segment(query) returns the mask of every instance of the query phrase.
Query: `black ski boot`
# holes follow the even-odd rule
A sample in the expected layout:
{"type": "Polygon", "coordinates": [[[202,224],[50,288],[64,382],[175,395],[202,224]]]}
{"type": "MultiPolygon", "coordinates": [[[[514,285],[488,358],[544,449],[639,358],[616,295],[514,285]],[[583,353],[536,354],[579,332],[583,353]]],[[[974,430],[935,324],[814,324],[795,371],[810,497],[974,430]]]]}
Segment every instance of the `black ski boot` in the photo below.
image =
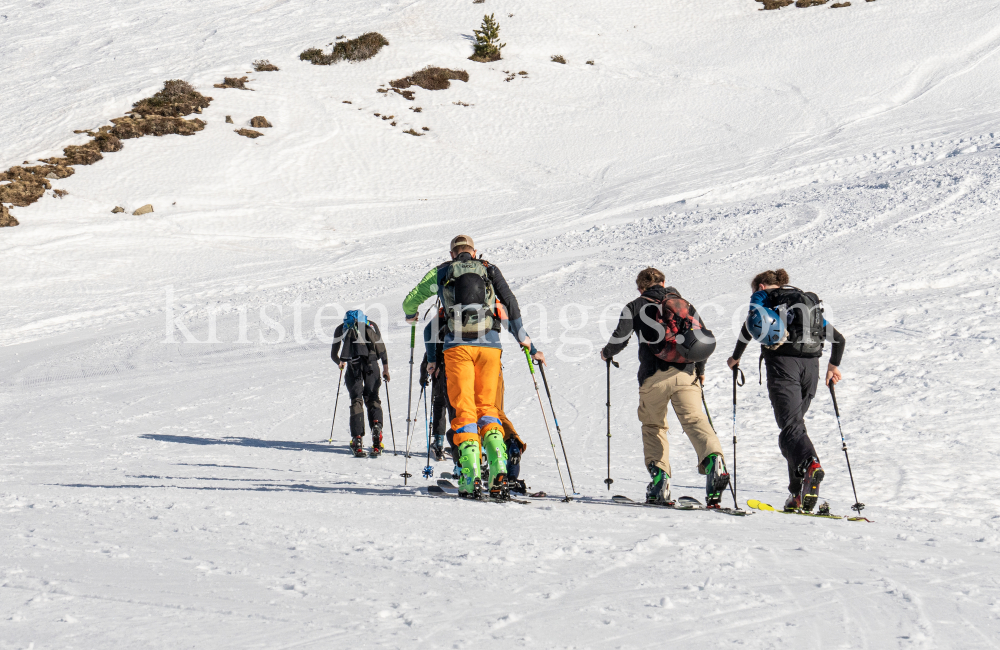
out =
{"type": "Polygon", "coordinates": [[[491,480],[490,495],[491,499],[498,501],[509,501],[510,497],[509,488],[506,474],[498,474],[496,478],[491,480]]]}
{"type": "Polygon", "coordinates": [[[366,458],[368,455],[364,448],[363,444],[362,437],[352,437],[350,445],[355,457],[360,458],[366,458]]]}
{"type": "Polygon", "coordinates": [[[671,499],[670,482],[670,475],[651,462],[648,468],[652,481],[647,485],[646,499],[646,503],[652,505],[668,506],[674,503],[671,499]]]}
{"type": "Polygon", "coordinates": [[[431,445],[431,450],[435,460],[440,461],[444,460],[444,434],[435,434],[433,441],[431,445]]]}
{"type": "Polygon", "coordinates": [[[801,509],[805,512],[812,512],[818,500],[819,494],[819,486],[825,476],[825,472],[821,466],[818,459],[814,457],[803,463],[803,472],[802,485],[799,493],[801,501],[801,509]]]}
{"type": "Polygon", "coordinates": [[[706,497],[707,507],[712,508],[719,508],[723,492],[729,484],[730,477],[721,454],[709,454],[705,462],[706,480],[706,497]]]}
{"type": "Polygon", "coordinates": [[[373,444],[371,453],[370,454],[371,457],[377,457],[381,456],[384,448],[381,430],[381,424],[376,423],[372,431],[372,440],[373,444]]]}

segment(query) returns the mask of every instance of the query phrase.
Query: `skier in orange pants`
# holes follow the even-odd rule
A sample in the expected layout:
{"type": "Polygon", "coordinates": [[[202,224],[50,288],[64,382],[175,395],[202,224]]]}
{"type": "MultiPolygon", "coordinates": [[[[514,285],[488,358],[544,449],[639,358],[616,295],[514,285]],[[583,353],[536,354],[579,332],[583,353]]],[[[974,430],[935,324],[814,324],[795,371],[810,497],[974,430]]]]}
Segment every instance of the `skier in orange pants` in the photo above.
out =
{"type": "MultiPolygon", "coordinates": [[[[415,323],[420,305],[436,292],[441,301],[446,321],[446,332],[443,342],[449,400],[455,412],[451,427],[459,450],[459,495],[478,499],[483,493],[480,465],[481,449],[485,449],[490,469],[489,494],[494,499],[509,499],[507,479],[507,456],[503,429],[496,403],[502,348],[499,335],[502,324],[534,358],[544,363],[544,355],[534,347],[523,325],[517,300],[498,268],[477,257],[472,238],[458,235],[451,242],[451,260],[431,270],[404,300],[403,307],[408,321],[415,323]]],[[[428,363],[427,371],[433,375],[435,363],[428,363]]]]}

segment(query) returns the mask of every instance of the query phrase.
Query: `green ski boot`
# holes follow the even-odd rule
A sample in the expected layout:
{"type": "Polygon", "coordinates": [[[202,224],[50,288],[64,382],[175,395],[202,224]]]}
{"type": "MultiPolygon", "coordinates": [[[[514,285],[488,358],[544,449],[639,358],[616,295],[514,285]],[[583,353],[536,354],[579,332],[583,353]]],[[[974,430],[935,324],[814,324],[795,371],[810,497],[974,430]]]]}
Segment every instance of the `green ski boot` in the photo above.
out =
{"type": "Polygon", "coordinates": [[[502,432],[494,428],[487,431],[484,437],[484,445],[489,465],[490,484],[489,489],[490,497],[496,500],[505,501],[510,499],[507,478],[507,455],[502,432]]]}
{"type": "Polygon", "coordinates": [[[480,446],[478,440],[470,440],[459,445],[459,455],[458,463],[461,468],[461,473],[457,476],[459,497],[478,499],[482,497],[482,489],[480,469],[480,446]]]}

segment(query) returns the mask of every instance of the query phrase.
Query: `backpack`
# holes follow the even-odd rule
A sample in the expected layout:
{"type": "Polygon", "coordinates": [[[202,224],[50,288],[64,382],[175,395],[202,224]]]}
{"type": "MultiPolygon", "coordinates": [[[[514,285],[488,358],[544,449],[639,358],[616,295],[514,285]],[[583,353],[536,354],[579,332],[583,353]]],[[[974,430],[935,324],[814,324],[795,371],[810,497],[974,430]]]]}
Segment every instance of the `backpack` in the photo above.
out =
{"type": "Polygon", "coordinates": [[[366,359],[374,353],[373,340],[374,333],[371,328],[370,322],[361,310],[349,310],[345,316],[343,323],[343,350],[341,357],[351,359],[360,357],[366,359]]]}
{"type": "Polygon", "coordinates": [[[442,307],[445,313],[448,331],[465,339],[474,339],[484,335],[489,330],[500,331],[500,320],[496,311],[496,297],[494,289],[487,272],[488,263],[477,259],[451,261],[446,271],[441,290],[442,307]]]}
{"type": "Polygon", "coordinates": [[[821,299],[814,293],[804,291],[793,286],[788,285],[768,292],[767,306],[776,312],[785,326],[786,335],[781,341],[766,347],[773,350],[785,346],[792,346],[785,349],[794,356],[805,357],[819,357],[822,353],[826,334],[824,326],[824,312],[821,299]]]}
{"type": "Polygon", "coordinates": [[[716,340],[710,329],[703,328],[693,305],[676,293],[668,292],[660,302],[649,300],[658,306],[655,321],[663,329],[664,337],[661,342],[647,342],[656,357],[666,362],[685,364],[706,361],[716,349],[716,340]]]}

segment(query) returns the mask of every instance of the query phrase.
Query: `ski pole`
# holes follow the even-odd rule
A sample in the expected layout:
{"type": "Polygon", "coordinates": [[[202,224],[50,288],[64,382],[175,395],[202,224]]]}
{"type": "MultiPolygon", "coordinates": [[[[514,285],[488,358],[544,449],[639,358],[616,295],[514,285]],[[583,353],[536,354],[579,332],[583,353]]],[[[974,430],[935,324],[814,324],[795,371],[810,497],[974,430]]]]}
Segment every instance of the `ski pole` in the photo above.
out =
{"type": "MultiPolygon", "coordinates": [[[[406,442],[406,446],[404,466],[404,472],[402,475],[404,478],[404,485],[406,484],[406,480],[413,475],[408,473],[408,461],[411,454],[410,451],[410,442],[412,433],[412,429],[408,434],[406,442]]],[[[415,424],[416,414],[419,409],[419,404],[424,394],[424,389],[422,386],[420,393],[418,394],[417,407],[413,413],[413,420],[415,424]]]]}
{"type": "Polygon", "coordinates": [[[610,476],[610,455],[611,433],[611,374],[610,370],[613,364],[616,368],[620,368],[619,364],[613,360],[613,358],[606,359],[607,367],[607,400],[606,404],[607,410],[607,477],[604,482],[605,482],[609,491],[611,485],[614,481],[610,476]]]}
{"type": "Polygon", "coordinates": [[[425,431],[427,442],[427,456],[426,463],[427,463],[422,472],[424,478],[426,479],[432,477],[434,472],[433,468],[430,464],[430,431],[431,429],[428,417],[427,396],[426,387],[424,387],[423,396],[425,415],[425,431]]]}
{"type": "MultiPolygon", "coordinates": [[[[699,378],[699,382],[701,387],[701,395],[704,409],[711,428],[715,431],[714,426],[704,392],[704,384],[699,378]]],[[[735,509],[740,511],[740,507],[736,501],[736,496],[732,481],[730,481],[729,488],[734,497],[735,509]]],[[[735,464],[735,446],[734,448],[733,471],[732,476],[735,476],[736,465],[735,464]]]]}
{"type": "Polygon", "coordinates": [[[561,429],[554,411],[554,407],[543,364],[538,363],[538,367],[542,377],[544,387],[546,391],[557,433],[567,467],[567,471],[571,484],[571,488],[574,494],[579,494],[575,489],[575,485],[573,479],[564,444],[561,434],[561,429]]]}
{"type": "Polygon", "coordinates": [[[386,387],[386,398],[388,410],[390,426],[391,436],[392,436],[393,452],[394,456],[398,455],[397,454],[394,436],[394,432],[392,420],[391,409],[391,405],[389,385],[387,380],[386,387]]]}
{"type": "Polygon", "coordinates": [[[856,503],[851,507],[860,514],[865,505],[859,501],[857,495],[849,458],[848,451],[841,424],[840,419],[839,409],[837,401],[833,382],[829,382],[828,385],[833,402],[837,421],[842,441],[842,449],[845,453],[849,474],[856,503]]]}
{"type": "Polygon", "coordinates": [[[328,443],[332,443],[333,439],[334,429],[337,410],[337,407],[339,403],[339,393],[343,376],[343,367],[340,371],[340,376],[338,380],[338,384],[335,402],[335,408],[333,416],[333,421],[331,425],[331,430],[329,439],[328,443]]]}
{"type": "Polygon", "coordinates": [[[745,376],[738,365],[732,368],[733,376],[733,469],[731,485],[736,509],[739,509],[737,498],[737,394],[737,387],[745,385],[745,376]]]}
{"type": "MultiPolygon", "coordinates": [[[[414,363],[415,333],[416,329],[416,322],[411,324],[411,351],[409,363],[410,368],[408,396],[406,438],[406,456],[408,461],[409,453],[409,442],[411,425],[410,416],[412,409],[412,386],[414,363]]],[[[407,485],[408,478],[411,477],[406,468],[409,462],[404,463],[404,473],[401,475],[404,479],[404,485],[407,485]]]]}
{"type": "Polygon", "coordinates": [[[522,347],[528,364],[538,401],[542,414],[545,426],[549,439],[561,484],[564,492],[565,497],[562,501],[569,502],[572,500],[565,488],[565,484],[562,475],[558,457],[551,434],[540,395],[539,389],[535,375],[534,366],[528,349],[522,347]]]}

